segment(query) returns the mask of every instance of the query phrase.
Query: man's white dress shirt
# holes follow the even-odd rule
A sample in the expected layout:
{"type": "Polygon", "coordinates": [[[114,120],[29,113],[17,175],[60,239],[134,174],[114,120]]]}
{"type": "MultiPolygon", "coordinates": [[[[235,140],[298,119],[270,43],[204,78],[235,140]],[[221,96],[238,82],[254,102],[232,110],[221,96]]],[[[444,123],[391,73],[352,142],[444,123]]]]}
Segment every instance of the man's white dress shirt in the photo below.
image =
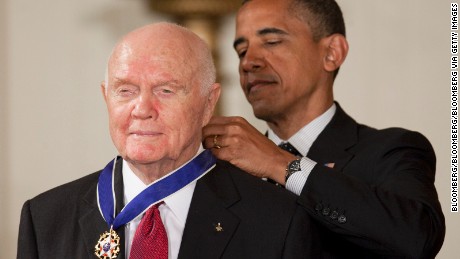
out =
{"type": "MultiPolygon", "coordinates": [[[[168,259],[177,259],[180,247],[186,220],[197,179],[178,191],[164,199],[164,204],[159,206],[160,215],[168,236],[168,259]]],[[[126,204],[130,201],[147,187],[134,173],[129,167],[127,163],[123,159],[123,166],[122,170],[124,190],[124,204],[126,204]]],[[[129,258],[130,249],[137,228],[142,218],[145,213],[142,213],[125,226],[125,238],[126,258],[129,258]]],[[[197,153],[198,154],[204,150],[201,146],[197,153]]]]}

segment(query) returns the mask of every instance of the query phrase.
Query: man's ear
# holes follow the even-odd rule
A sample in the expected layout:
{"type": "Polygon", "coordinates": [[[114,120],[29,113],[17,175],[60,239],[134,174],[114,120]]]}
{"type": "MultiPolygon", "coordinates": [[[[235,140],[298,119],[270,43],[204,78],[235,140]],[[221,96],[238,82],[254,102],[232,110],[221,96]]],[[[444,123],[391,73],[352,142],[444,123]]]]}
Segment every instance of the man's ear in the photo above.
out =
{"type": "Polygon", "coordinates": [[[102,94],[104,98],[105,102],[107,102],[107,94],[106,87],[106,83],[107,82],[103,81],[101,82],[101,86],[100,86],[102,94]]]}
{"type": "Polygon", "coordinates": [[[348,43],[345,37],[341,34],[334,34],[323,39],[326,49],[324,59],[323,61],[324,65],[324,69],[329,72],[332,72],[338,69],[343,63],[348,53],[349,48],[348,43]]]}
{"type": "Polygon", "coordinates": [[[213,115],[217,102],[220,96],[221,90],[221,85],[218,83],[214,83],[211,87],[211,89],[207,97],[205,109],[205,112],[203,120],[203,126],[207,125],[209,121],[213,115]]]}

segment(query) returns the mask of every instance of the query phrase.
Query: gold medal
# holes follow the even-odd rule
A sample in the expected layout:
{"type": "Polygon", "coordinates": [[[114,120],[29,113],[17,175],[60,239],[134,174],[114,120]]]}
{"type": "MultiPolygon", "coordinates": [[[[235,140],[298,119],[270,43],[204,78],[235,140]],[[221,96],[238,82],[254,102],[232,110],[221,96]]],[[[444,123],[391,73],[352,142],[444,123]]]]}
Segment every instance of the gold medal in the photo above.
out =
{"type": "Polygon", "coordinates": [[[107,231],[100,235],[100,240],[99,238],[98,242],[95,247],[95,254],[98,258],[103,259],[113,259],[117,257],[120,251],[120,239],[116,232],[111,228],[109,232],[107,232],[107,231]]]}

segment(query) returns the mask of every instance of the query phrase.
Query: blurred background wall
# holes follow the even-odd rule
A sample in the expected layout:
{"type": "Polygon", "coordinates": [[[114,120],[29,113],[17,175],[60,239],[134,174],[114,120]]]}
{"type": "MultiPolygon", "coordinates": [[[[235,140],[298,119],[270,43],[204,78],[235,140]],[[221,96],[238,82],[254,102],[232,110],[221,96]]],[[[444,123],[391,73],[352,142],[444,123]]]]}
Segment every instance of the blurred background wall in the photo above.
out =
{"type": "MultiPolygon", "coordinates": [[[[99,89],[100,83],[103,79],[106,60],[113,46],[120,36],[137,27],[153,22],[172,19],[166,15],[151,11],[145,1],[137,0],[62,1],[58,0],[0,0],[0,221],[4,232],[0,236],[0,258],[15,258],[20,209],[24,201],[46,190],[100,169],[116,154],[108,133],[106,109],[99,89]]],[[[347,112],[360,122],[379,128],[398,126],[422,132],[432,142],[438,157],[436,184],[447,221],[447,233],[444,245],[437,258],[457,258],[460,253],[457,240],[460,234],[460,214],[450,212],[449,164],[450,150],[450,1],[412,0],[399,1],[395,0],[338,0],[344,12],[351,50],[335,84],[336,98],[347,112]]],[[[221,113],[225,115],[242,115],[262,131],[266,130],[265,124],[255,119],[250,108],[240,90],[237,71],[237,58],[231,46],[234,32],[234,16],[224,16],[216,36],[224,91],[221,100],[221,113]]]]}

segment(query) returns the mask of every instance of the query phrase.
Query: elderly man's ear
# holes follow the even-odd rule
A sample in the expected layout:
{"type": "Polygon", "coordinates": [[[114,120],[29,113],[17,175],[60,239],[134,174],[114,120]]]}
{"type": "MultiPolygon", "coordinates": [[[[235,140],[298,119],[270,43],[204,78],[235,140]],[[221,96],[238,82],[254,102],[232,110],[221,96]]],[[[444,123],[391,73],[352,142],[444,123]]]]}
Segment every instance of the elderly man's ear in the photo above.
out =
{"type": "Polygon", "coordinates": [[[102,95],[103,95],[105,101],[107,102],[107,98],[106,94],[107,94],[105,81],[102,81],[100,86],[102,95]]]}
{"type": "Polygon", "coordinates": [[[341,34],[334,34],[321,40],[324,44],[325,50],[325,54],[323,64],[324,62],[324,69],[329,72],[332,72],[338,69],[344,62],[348,52],[349,48],[348,43],[345,37],[341,34]]]}
{"type": "Polygon", "coordinates": [[[206,103],[205,112],[203,123],[202,127],[203,126],[207,125],[209,121],[213,115],[215,107],[220,96],[221,90],[221,85],[218,83],[214,83],[211,87],[211,89],[208,95],[206,103]]]}

